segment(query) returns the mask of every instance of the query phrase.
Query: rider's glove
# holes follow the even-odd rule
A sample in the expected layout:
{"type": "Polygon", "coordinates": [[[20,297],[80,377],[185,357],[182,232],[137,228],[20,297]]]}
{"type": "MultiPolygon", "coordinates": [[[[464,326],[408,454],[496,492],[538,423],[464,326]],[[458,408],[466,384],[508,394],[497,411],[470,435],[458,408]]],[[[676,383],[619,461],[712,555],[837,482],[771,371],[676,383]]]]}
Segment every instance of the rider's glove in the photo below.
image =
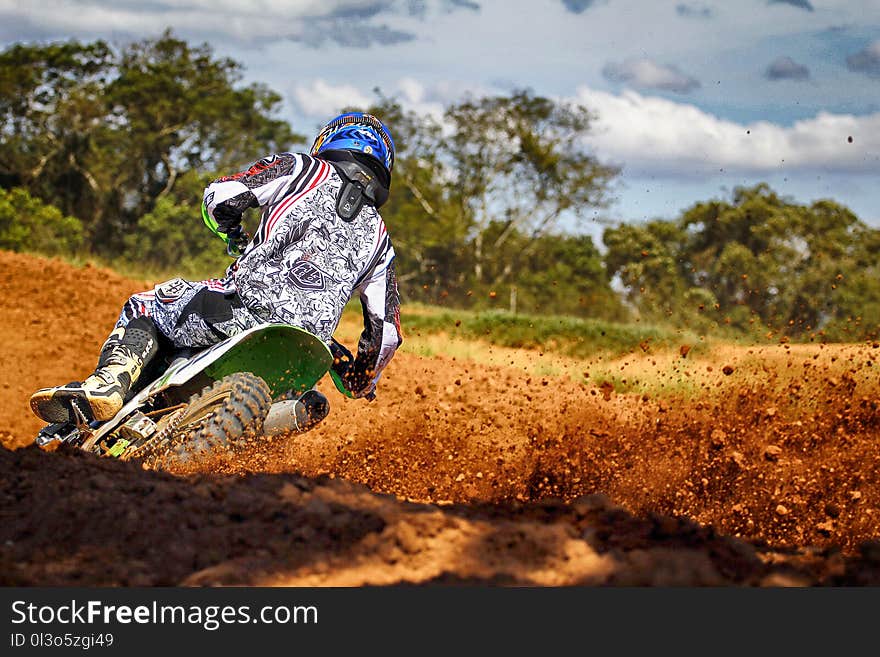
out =
{"type": "Polygon", "coordinates": [[[355,359],[349,350],[333,338],[329,345],[333,359],[331,367],[346,390],[355,398],[364,397],[371,400],[375,398],[375,387],[368,372],[361,372],[355,365],[355,359]]]}
{"type": "Polygon", "coordinates": [[[232,230],[241,223],[244,213],[250,208],[255,208],[259,206],[258,198],[249,190],[248,190],[237,195],[222,202],[216,204],[211,211],[211,215],[216,223],[216,227],[220,232],[225,233],[232,230]]]}
{"type": "Polygon", "coordinates": [[[250,240],[250,237],[241,225],[237,225],[225,234],[228,238],[227,245],[227,254],[232,257],[237,257],[241,256],[250,240]]]}

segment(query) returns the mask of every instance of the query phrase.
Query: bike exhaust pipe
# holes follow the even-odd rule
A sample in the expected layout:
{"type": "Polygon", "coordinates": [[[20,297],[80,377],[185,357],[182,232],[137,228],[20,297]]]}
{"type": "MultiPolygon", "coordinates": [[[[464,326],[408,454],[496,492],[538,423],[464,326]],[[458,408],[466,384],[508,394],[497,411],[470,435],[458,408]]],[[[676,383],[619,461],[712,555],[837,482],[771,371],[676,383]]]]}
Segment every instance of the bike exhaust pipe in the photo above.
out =
{"type": "Polygon", "coordinates": [[[302,433],[311,429],[329,414],[329,403],[326,397],[317,391],[312,390],[306,392],[298,400],[284,400],[273,403],[263,423],[263,432],[266,437],[288,432],[302,433]]]}

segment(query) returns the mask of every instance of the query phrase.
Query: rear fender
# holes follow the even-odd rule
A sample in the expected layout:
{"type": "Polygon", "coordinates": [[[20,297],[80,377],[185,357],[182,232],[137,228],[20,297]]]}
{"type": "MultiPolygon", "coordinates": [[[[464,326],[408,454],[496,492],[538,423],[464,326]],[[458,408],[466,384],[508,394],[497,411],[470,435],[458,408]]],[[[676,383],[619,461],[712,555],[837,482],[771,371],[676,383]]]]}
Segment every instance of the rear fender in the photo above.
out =
{"type": "Polygon", "coordinates": [[[332,363],[332,356],[326,344],[316,336],[298,327],[284,324],[266,324],[245,331],[225,340],[170,368],[141,393],[149,397],[166,388],[183,384],[203,371],[214,382],[231,373],[246,371],[254,373],[264,379],[274,396],[291,389],[301,392],[312,387],[324,376],[332,363]]]}
{"type": "Polygon", "coordinates": [[[242,332],[198,353],[194,357],[174,363],[159,377],[127,402],[115,417],[102,425],[95,433],[94,440],[99,440],[110,433],[132,413],[157,394],[169,388],[182,385],[202,373],[214,382],[231,373],[246,371],[261,377],[268,385],[274,397],[288,390],[302,392],[315,386],[330,368],[333,359],[329,348],[319,337],[303,329],[288,324],[264,324],[242,332]]]}

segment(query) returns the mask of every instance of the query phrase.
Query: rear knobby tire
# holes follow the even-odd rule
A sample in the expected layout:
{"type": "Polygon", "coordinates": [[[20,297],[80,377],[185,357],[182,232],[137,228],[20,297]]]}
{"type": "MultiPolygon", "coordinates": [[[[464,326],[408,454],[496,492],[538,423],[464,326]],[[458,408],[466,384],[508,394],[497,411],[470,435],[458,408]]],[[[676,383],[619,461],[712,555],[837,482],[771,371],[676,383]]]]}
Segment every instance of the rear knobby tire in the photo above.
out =
{"type": "Polygon", "coordinates": [[[273,402],[270,389],[263,379],[249,372],[239,372],[224,377],[190,397],[188,404],[180,418],[175,422],[177,426],[168,443],[170,453],[177,457],[184,457],[214,450],[233,448],[244,437],[261,433],[264,421],[273,402]]]}

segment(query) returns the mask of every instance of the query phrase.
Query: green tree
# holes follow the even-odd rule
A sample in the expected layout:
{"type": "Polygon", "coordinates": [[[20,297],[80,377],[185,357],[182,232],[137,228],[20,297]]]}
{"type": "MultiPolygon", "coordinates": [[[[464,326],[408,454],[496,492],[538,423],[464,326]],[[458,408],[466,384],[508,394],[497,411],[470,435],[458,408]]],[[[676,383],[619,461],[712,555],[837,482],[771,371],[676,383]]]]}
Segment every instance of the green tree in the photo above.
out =
{"type": "Polygon", "coordinates": [[[460,213],[474,222],[473,243],[474,278],[476,282],[495,286],[507,281],[537,247],[539,237],[553,231],[565,213],[580,221],[590,210],[606,205],[609,183],[618,172],[616,168],[602,164],[582,146],[584,137],[589,133],[593,116],[585,107],[544,98],[525,89],[509,95],[467,100],[449,107],[443,119],[451,126],[451,133],[445,142],[443,163],[451,185],[451,200],[460,213]],[[484,275],[487,263],[515,232],[519,231],[529,239],[524,249],[504,263],[491,278],[484,275]],[[489,242],[484,233],[493,221],[503,222],[505,228],[489,242]]]}
{"type": "MultiPolygon", "coordinates": [[[[554,235],[561,218],[567,214],[576,220],[607,201],[608,184],[617,171],[598,162],[579,145],[590,129],[591,114],[583,107],[555,102],[521,90],[510,95],[467,100],[450,106],[441,119],[404,111],[396,101],[383,96],[371,110],[391,126],[397,148],[393,192],[382,212],[398,246],[400,280],[412,297],[435,302],[479,305],[491,289],[516,285],[524,308],[542,297],[540,278],[530,274],[541,258],[539,252],[552,241],[555,250],[574,244],[554,235]]],[[[557,272],[547,279],[556,281],[558,291],[563,282],[576,300],[589,297],[573,289],[557,272]]],[[[577,238],[576,242],[585,248],[591,263],[596,249],[589,238],[577,238]]],[[[598,285],[607,285],[607,275],[592,279],[598,285]]]]}
{"type": "Polygon", "coordinates": [[[4,185],[19,184],[67,213],[79,217],[86,226],[92,251],[109,257],[119,253],[140,218],[152,211],[157,201],[172,192],[181,174],[192,169],[201,172],[237,169],[269,151],[286,150],[303,138],[291,131],[289,124],[272,116],[280,107],[281,97],[261,85],[241,86],[241,66],[233,60],[215,57],[209,45],[191,46],[167,32],[160,37],[115,49],[102,42],[14,46],[0,54],[0,109],[3,113],[0,178],[4,185]]]}
{"type": "MultiPolygon", "coordinates": [[[[504,243],[503,252],[487,264],[492,269],[486,273],[490,276],[497,276],[496,268],[503,268],[508,261],[518,258],[522,265],[510,280],[510,285],[497,292],[500,296],[509,298],[511,310],[527,313],[597,317],[609,320],[629,319],[619,296],[612,290],[602,257],[590,236],[559,233],[548,233],[535,238],[517,231],[510,231],[508,226],[500,222],[493,222],[485,234],[491,240],[503,231],[509,231],[509,237],[504,243]]],[[[502,298],[494,304],[503,304],[508,299],[502,298]]]]}
{"type": "Polygon", "coordinates": [[[69,214],[88,220],[96,203],[94,178],[89,169],[94,135],[101,129],[106,113],[102,96],[112,72],[112,51],[102,40],[88,45],[72,41],[42,46],[15,44],[0,54],[0,132],[3,136],[0,146],[0,185],[7,188],[21,186],[69,214]]]}
{"type": "Polygon", "coordinates": [[[15,188],[8,190],[0,189],[0,249],[22,252],[29,252],[52,256],[60,255],[69,256],[75,255],[83,241],[83,227],[77,218],[63,215],[60,210],[33,197],[24,188],[15,188]]]}
{"type": "Polygon", "coordinates": [[[877,258],[880,232],[865,225],[850,210],[828,199],[805,206],[781,197],[765,184],[735,189],[730,202],[715,200],[693,204],[676,221],[657,220],[641,226],[622,226],[607,230],[602,237],[609,250],[606,260],[610,274],[619,276],[628,298],[644,315],[665,316],[679,323],[701,322],[707,317],[743,332],[754,326],[770,328],[794,337],[822,332],[834,336],[876,333],[880,318],[880,281],[877,258]]]}
{"type": "Polygon", "coordinates": [[[200,206],[202,189],[210,182],[208,175],[200,175],[192,170],[181,174],[174,191],[159,198],[151,211],[139,218],[134,230],[130,231],[124,238],[125,252],[130,259],[135,253],[137,264],[167,275],[183,276],[200,279],[222,276],[231,261],[225,250],[225,245],[212,233],[206,229],[201,218],[200,206]]]}
{"type": "Polygon", "coordinates": [[[696,204],[683,213],[679,223],[690,238],[682,245],[684,260],[688,266],[685,271],[688,284],[710,290],[732,324],[744,329],[753,313],[765,323],[787,321],[792,301],[791,296],[797,273],[791,269],[800,261],[804,246],[804,237],[809,227],[804,222],[803,209],[782,199],[764,183],[751,188],[737,188],[733,193],[731,203],[714,201],[696,204]]]}
{"type": "Polygon", "coordinates": [[[698,309],[701,304],[714,303],[714,298],[702,300],[697,292],[689,288],[684,264],[679,257],[687,234],[677,222],[655,220],[640,224],[626,224],[606,229],[603,234],[603,241],[607,248],[605,262],[609,276],[618,276],[623,286],[625,300],[646,319],[682,322],[692,319],[692,314],[687,312],[689,300],[695,301],[698,309]]]}
{"type": "Polygon", "coordinates": [[[379,101],[369,111],[382,119],[391,128],[396,148],[396,154],[391,193],[382,213],[396,246],[398,262],[398,274],[402,289],[412,291],[409,298],[442,303],[452,294],[460,299],[467,286],[467,275],[471,266],[466,247],[473,223],[471,215],[454,204],[452,184],[442,165],[445,154],[445,140],[442,126],[435,118],[403,109],[398,102],[383,95],[377,90],[379,101]]]}
{"type": "Polygon", "coordinates": [[[848,208],[829,200],[822,200],[812,204],[802,215],[802,220],[808,223],[808,228],[802,231],[803,246],[802,256],[797,262],[797,286],[792,286],[790,310],[782,319],[784,324],[805,332],[821,329],[827,337],[837,340],[848,340],[865,336],[877,337],[880,326],[880,231],[864,224],[848,208]]]}

